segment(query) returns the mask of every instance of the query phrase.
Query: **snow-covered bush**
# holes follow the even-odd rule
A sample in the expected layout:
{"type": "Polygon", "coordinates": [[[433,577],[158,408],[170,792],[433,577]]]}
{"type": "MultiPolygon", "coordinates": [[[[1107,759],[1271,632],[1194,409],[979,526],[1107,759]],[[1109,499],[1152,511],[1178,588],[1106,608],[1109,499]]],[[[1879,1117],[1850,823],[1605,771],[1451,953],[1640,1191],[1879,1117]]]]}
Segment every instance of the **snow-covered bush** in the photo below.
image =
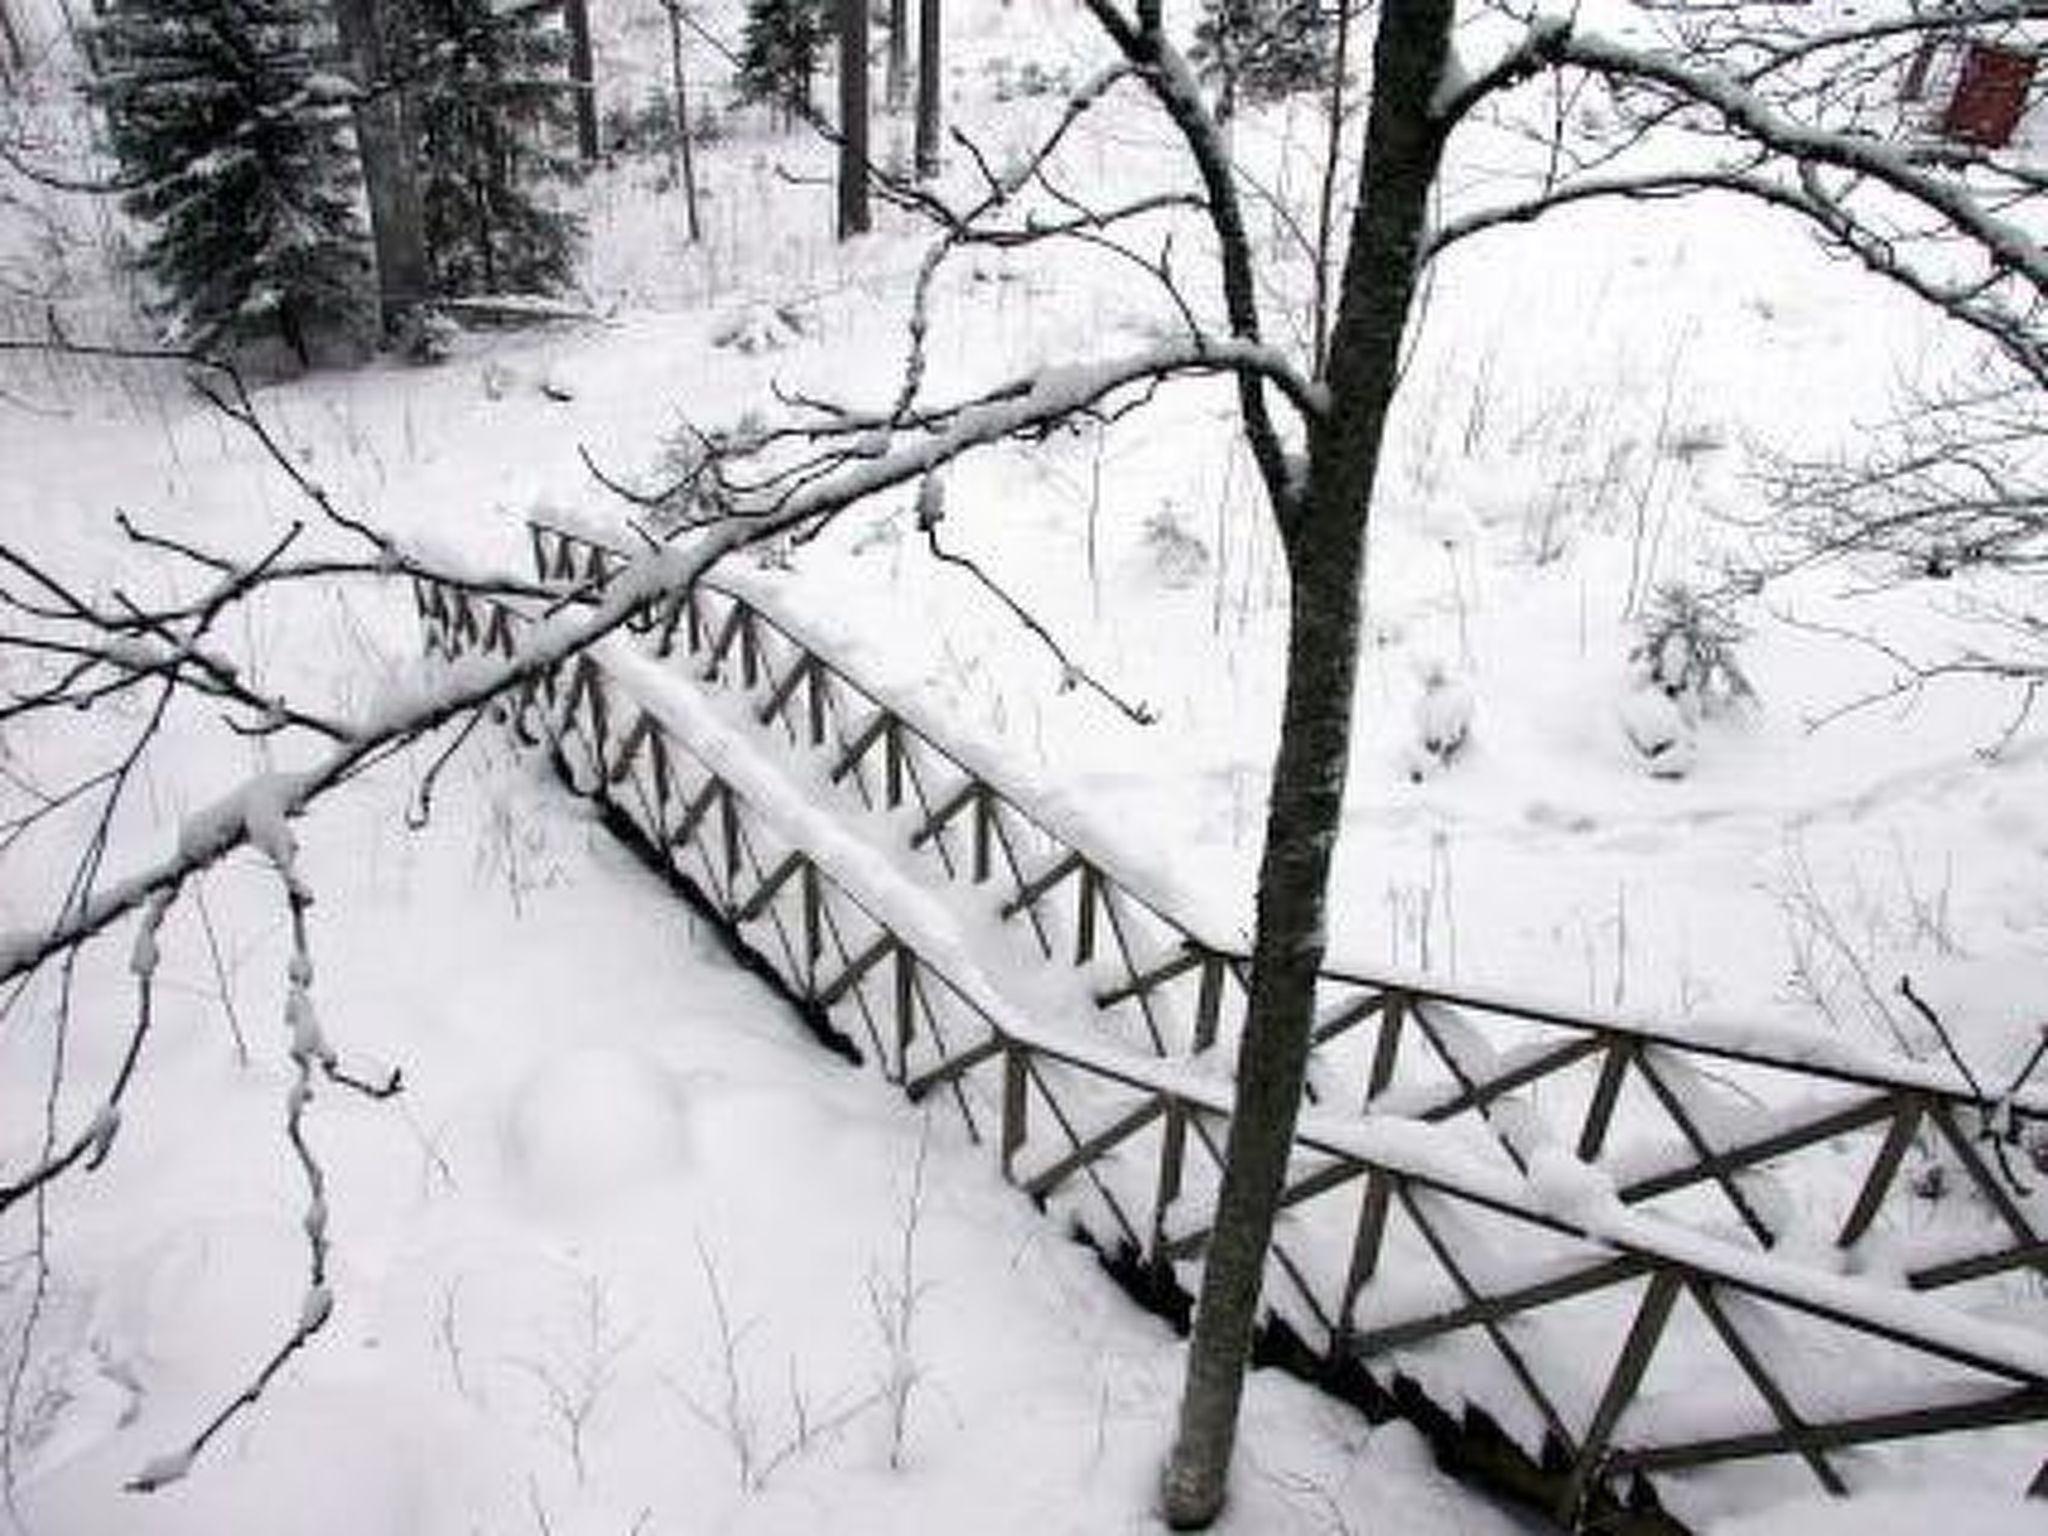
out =
{"type": "Polygon", "coordinates": [[[1158,579],[1164,587],[1183,590],[1198,581],[1209,568],[1210,552],[1202,540],[1187,530],[1171,506],[1164,506],[1149,518],[1144,526],[1143,543],[1158,579]]]}
{"type": "Polygon", "coordinates": [[[1003,56],[988,61],[983,69],[989,78],[992,97],[999,103],[1006,103],[1022,98],[1070,95],[1074,84],[1071,70],[1064,66],[1049,68],[1034,59],[1028,59],[1019,64],[1003,56]]]}
{"type": "Polygon", "coordinates": [[[1202,81],[1219,92],[1218,117],[1228,118],[1240,102],[1256,105],[1320,87],[1328,78],[1333,33],[1331,18],[1315,0],[1206,0],[1189,57],[1202,81]]]}
{"type": "Polygon", "coordinates": [[[712,345],[751,355],[785,350],[803,340],[807,333],[806,321],[801,312],[789,306],[778,306],[760,302],[749,302],[728,313],[711,333],[712,345]]]}
{"type": "Polygon", "coordinates": [[[461,337],[461,328],[446,311],[432,304],[424,304],[411,308],[403,318],[396,344],[399,353],[408,361],[421,364],[435,364],[446,361],[453,353],[461,337]]]}
{"type": "Polygon", "coordinates": [[[1472,692],[1462,681],[1453,677],[1441,661],[1432,660],[1422,665],[1421,676],[1423,690],[1413,711],[1416,734],[1408,752],[1408,776],[1417,782],[1444,768],[1463,752],[1469,739],[1474,708],[1472,692]]]}
{"type": "Polygon", "coordinates": [[[1673,581],[1656,587],[1637,623],[1638,640],[1630,655],[1642,686],[1660,691],[1694,722],[1701,716],[1756,697],[1735,653],[1748,632],[1721,598],[1701,592],[1685,582],[1673,581]]]}
{"type": "Polygon", "coordinates": [[[671,147],[675,136],[674,102],[668,91],[658,84],[649,84],[637,104],[619,100],[606,106],[602,117],[601,140],[608,154],[657,154],[671,147]]]}
{"type": "Polygon", "coordinates": [[[1676,581],[1657,586],[1637,620],[1637,639],[1630,653],[1632,685],[1619,706],[1623,731],[1654,777],[1679,778],[1690,772],[1697,754],[1697,731],[1703,719],[1755,698],[1755,692],[1738,660],[1737,649],[1748,633],[1720,596],[1702,593],[1687,583],[1676,581]]]}
{"type": "Polygon", "coordinates": [[[1672,695],[1655,685],[1643,684],[1632,688],[1621,700],[1619,711],[1623,731],[1654,777],[1677,779],[1686,776],[1694,765],[1697,749],[1695,720],[1689,717],[1672,695]]]}

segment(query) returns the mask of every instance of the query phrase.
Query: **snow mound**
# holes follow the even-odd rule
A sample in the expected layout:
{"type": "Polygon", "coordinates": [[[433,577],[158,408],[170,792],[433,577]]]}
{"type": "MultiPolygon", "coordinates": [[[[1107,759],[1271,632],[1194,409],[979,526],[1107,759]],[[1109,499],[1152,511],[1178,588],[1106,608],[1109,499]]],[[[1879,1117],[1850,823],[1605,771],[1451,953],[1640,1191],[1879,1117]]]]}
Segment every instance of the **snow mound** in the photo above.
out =
{"type": "Polygon", "coordinates": [[[1653,686],[1632,689],[1622,700],[1618,710],[1624,731],[1654,778],[1682,778],[1692,769],[1696,756],[1694,732],[1676,702],[1660,689],[1653,686]]]}
{"type": "Polygon", "coordinates": [[[751,355],[784,351],[805,339],[805,328],[801,315],[792,309],[753,301],[724,315],[711,336],[713,346],[751,355]]]}
{"type": "Polygon", "coordinates": [[[1441,663],[1429,662],[1421,670],[1423,690],[1414,709],[1415,735],[1408,753],[1409,778],[1418,782],[1438,770],[1447,766],[1465,749],[1471,730],[1474,702],[1469,686],[1449,673],[1441,663]]]}
{"type": "Polygon", "coordinates": [[[642,1185],[679,1168],[688,1152],[688,1120],[679,1083],[661,1064],[643,1053],[623,1048],[590,1046],[544,1060],[525,1076],[512,1097],[502,1126],[507,1170],[537,1200],[549,1206],[585,1205],[642,1185]]]}

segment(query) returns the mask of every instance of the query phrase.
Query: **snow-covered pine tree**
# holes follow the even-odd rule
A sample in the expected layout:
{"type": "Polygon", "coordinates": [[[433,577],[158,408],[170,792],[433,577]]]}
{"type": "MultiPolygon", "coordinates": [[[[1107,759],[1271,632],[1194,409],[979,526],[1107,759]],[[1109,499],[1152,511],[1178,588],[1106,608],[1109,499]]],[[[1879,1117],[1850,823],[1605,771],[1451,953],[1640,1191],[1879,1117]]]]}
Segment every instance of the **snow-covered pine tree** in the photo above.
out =
{"type": "Polygon", "coordinates": [[[155,283],[176,344],[207,351],[237,350],[262,342],[281,342],[303,367],[329,343],[359,340],[370,327],[370,259],[359,212],[360,174],[348,128],[346,89],[332,71],[335,46],[331,23],[321,0],[111,0],[93,30],[100,63],[88,89],[106,114],[112,149],[133,189],[122,204],[148,227],[138,261],[155,283]]]}
{"type": "Polygon", "coordinates": [[[567,77],[568,38],[554,17],[531,8],[499,14],[488,0],[420,0],[415,9],[419,34],[416,56],[429,61],[412,100],[421,139],[418,160],[430,280],[437,297],[543,293],[562,289],[571,282],[582,220],[550,199],[547,189],[576,177],[574,108],[567,77]]]}
{"type": "Polygon", "coordinates": [[[1332,25],[1319,0],[1205,0],[1190,56],[1200,78],[1218,91],[1217,116],[1227,119],[1240,103],[1257,104],[1321,86],[1327,81],[1330,64],[1332,25]]]}
{"type": "Polygon", "coordinates": [[[749,0],[737,81],[744,99],[776,104],[786,121],[809,111],[819,53],[829,32],[825,0],[749,0]]]}

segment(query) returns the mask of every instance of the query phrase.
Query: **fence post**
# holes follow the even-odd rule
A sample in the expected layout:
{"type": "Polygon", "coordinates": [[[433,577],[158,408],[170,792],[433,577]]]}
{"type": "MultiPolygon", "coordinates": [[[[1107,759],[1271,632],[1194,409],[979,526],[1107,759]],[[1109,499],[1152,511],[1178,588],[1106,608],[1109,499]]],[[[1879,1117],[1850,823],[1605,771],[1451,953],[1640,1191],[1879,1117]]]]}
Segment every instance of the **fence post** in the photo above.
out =
{"type": "Polygon", "coordinates": [[[1002,1167],[1005,1177],[1013,1182],[1015,1154],[1022,1148],[1027,1135],[1028,1095],[1027,1056],[1023,1047],[1012,1041],[1005,1044],[1003,1055],[1004,1079],[1001,1126],[1002,1167]]]}
{"type": "Polygon", "coordinates": [[[1154,1269],[1163,1273],[1171,1268],[1166,1251],[1168,1214],[1181,1192],[1184,1167],[1188,1112],[1176,1098],[1167,1097],[1162,1136],[1159,1171],[1152,1217],[1150,1262],[1154,1269]]]}
{"type": "Polygon", "coordinates": [[[1217,1041],[1220,1031],[1223,990],[1227,968],[1225,960],[1211,951],[1205,955],[1202,965],[1197,1002],[1193,1046],[1195,1053],[1199,1054],[1211,1048],[1217,1041]]]}
{"type": "Polygon", "coordinates": [[[992,850],[994,810],[989,789],[983,784],[977,788],[972,813],[973,879],[976,884],[986,883],[992,871],[992,850]]]}
{"type": "Polygon", "coordinates": [[[917,957],[914,952],[899,944],[894,954],[893,987],[893,1003],[896,1055],[896,1081],[900,1084],[908,1081],[907,1055],[915,1034],[916,978],[917,957]]]}

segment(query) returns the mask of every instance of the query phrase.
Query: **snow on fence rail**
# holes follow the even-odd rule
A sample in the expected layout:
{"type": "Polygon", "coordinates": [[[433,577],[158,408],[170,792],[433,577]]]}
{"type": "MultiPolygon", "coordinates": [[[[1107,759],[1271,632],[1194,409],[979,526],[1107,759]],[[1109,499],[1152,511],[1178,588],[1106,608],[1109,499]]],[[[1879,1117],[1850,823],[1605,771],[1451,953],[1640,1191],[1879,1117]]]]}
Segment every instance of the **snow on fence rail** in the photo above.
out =
{"type": "MultiPolygon", "coordinates": [[[[2041,1199],[2006,1175],[2002,1134],[2048,1113],[2038,1097],[1987,1108],[1925,1070],[1723,1028],[1703,1040],[1406,979],[1332,972],[1325,979],[1314,1101],[1304,1117],[1274,1256],[1268,1305],[1325,1373],[1432,1415],[1449,1403],[1519,1448],[1528,1482],[1562,1519],[1615,1518],[1655,1502],[1639,1474],[1669,1473],[1762,1456],[1797,1456],[1829,1490],[1848,1486],[1846,1451],[1875,1442],[2048,1420],[2048,1329],[2041,1328],[2041,1199]],[[1909,1157],[1956,1174],[1948,1197],[1926,1202],[1906,1189],[1909,1157]]],[[[862,1055],[914,1098],[943,1097],[1033,1199],[1056,1205],[1133,1271],[1187,1285],[1203,1248],[1231,1110],[1226,1065],[1243,1021],[1247,959],[1196,935],[765,613],[757,604],[705,583],[638,627],[668,633],[683,671],[615,646],[533,680],[510,707],[521,740],[554,747],[579,789],[602,797],[760,952],[795,994],[866,1047],[862,1055]],[[810,799],[781,792],[761,738],[776,727],[820,772],[946,873],[1020,930],[1041,961],[1075,967],[1092,994],[1051,1024],[991,986],[932,895],[835,831],[810,799]],[[697,686],[743,699],[753,726],[726,727],[697,686]]],[[[419,605],[435,649],[512,654],[526,619],[508,604],[422,584],[419,605]]],[[[533,545],[543,576],[594,594],[626,558],[583,535],[536,525],[533,545]]],[[[2024,1481],[2041,1450],[2006,1435],[1998,1452],[2024,1481]]]]}

